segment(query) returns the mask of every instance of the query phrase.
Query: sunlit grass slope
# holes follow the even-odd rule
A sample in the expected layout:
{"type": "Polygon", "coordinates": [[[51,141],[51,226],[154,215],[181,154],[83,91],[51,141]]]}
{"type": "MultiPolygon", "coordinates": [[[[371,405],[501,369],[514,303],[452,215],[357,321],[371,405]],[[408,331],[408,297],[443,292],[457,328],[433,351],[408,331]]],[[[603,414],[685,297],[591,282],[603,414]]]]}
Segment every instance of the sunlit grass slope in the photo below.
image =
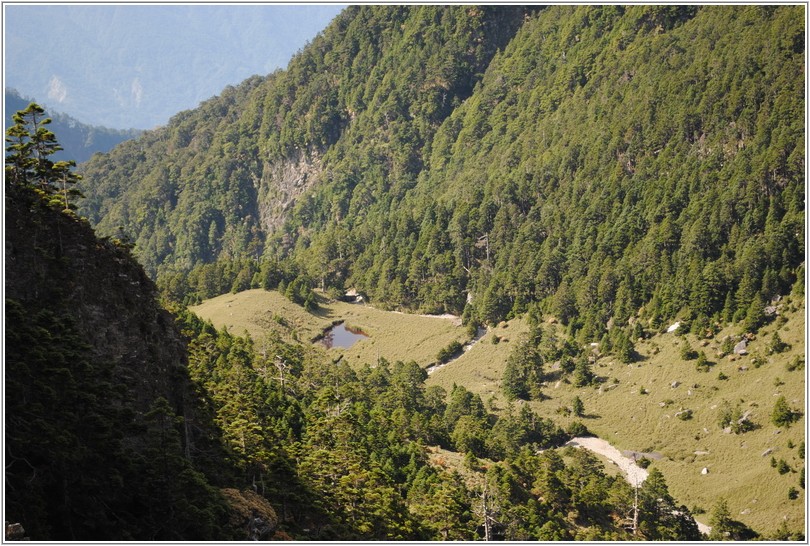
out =
{"type": "Polygon", "coordinates": [[[348,326],[361,329],[368,337],[348,349],[334,348],[327,352],[335,359],[342,355],[352,365],[374,364],[380,356],[390,361],[415,361],[425,368],[435,362],[438,352],[454,341],[464,342],[468,339],[466,333],[457,320],[439,317],[407,314],[383,311],[364,304],[352,304],[320,298],[320,309],[314,313],[308,313],[302,307],[291,302],[278,292],[255,289],[239,293],[218,296],[190,309],[200,317],[210,321],[217,327],[227,327],[230,332],[236,334],[249,333],[252,338],[259,340],[270,331],[276,331],[286,338],[293,335],[301,341],[311,341],[334,323],[343,321],[348,326]]]}
{"type": "MultiPolygon", "coordinates": [[[[730,326],[711,339],[702,340],[691,334],[682,337],[663,332],[636,344],[640,359],[629,365],[619,363],[610,355],[597,358],[592,369],[601,380],[593,387],[577,388],[551,371],[544,393],[548,399],[529,402],[536,411],[566,427],[573,419],[556,412],[561,406],[569,406],[576,395],[584,402],[586,416],[582,421],[590,430],[622,450],[659,453],[662,457],[652,463],[664,473],[671,492],[682,504],[709,512],[719,497],[726,497],[732,516],[761,533],[773,532],[784,519],[793,530],[803,528],[805,509],[805,490],[799,485],[806,426],[804,417],[785,430],[772,425],[771,416],[776,399],[783,395],[794,409],[805,412],[805,368],[788,371],[788,364],[805,356],[805,327],[804,300],[783,303],[784,324],[772,323],[762,329],[748,346],[748,356],[718,356],[724,336],[739,333],[739,326],[730,326]],[[724,403],[740,408],[758,428],[742,434],[725,433],[718,424],[724,403]],[[684,343],[705,354],[713,364],[708,372],[697,371],[695,360],[684,361],[680,356],[684,343]],[[766,354],[775,329],[791,349],[779,354],[766,354]],[[791,470],[781,475],[771,464],[771,457],[787,462],[791,470]],[[692,419],[682,420],[675,415],[682,410],[692,410],[692,419]],[[768,362],[756,368],[753,355],[765,356],[768,362]],[[788,498],[791,487],[799,494],[795,499],[788,498]]],[[[515,339],[525,326],[518,320],[489,332],[475,348],[461,358],[431,375],[427,382],[450,389],[454,382],[480,394],[485,401],[496,395],[496,406],[506,403],[499,382],[513,340],[492,345],[492,335],[515,339]]],[[[699,520],[708,524],[709,514],[697,514],[699,520]]]]}

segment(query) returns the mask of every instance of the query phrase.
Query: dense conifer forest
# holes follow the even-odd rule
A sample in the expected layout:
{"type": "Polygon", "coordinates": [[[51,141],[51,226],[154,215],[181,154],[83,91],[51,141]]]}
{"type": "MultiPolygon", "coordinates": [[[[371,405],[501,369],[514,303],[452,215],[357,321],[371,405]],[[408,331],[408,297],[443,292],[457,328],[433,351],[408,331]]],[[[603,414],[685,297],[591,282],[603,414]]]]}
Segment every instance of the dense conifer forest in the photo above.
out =
{"type": "MultiPolygon", "coordinates": [[[[287,69],[249,80],[80,166],[51,160],[59,139],[35,104],[18,114],[6,137],[6,520],[20,523],[33,540],[700,540],[692,509],[671,495],[664,474],[655,467],[637,490],[592,454],[563,444],[588,432],[582,399],[574,399],[565,427],[526,402],[546,397],[548,367],[553,361],[567,382],[582,388],[598,383],[584,346],[593,342],[624,364],[637,360],[633,343],[681,318],[679,334],[710,332],[731,324],[752,335],[775,319],[763,309],[780,296],[804,297],[804,14],[802,6],[351,6],[293,59],[287,69]],[[379,308],[460,315],[470,333],[522,316],[529,332],[513,345],[501,381],[503,400],[497,406],[463,386],[426,386],[427,370],[413,361],[337,362],[293,331],[253,339],[198,318],[186,306],[222,293],[275,288],[311,314],[323,300],[355,288],[379,308]]],[[[804,528],[751,529],[719,498],[707,510],[711,539],[804,539],[804,528]]],[[[785,400],[774,410],[773,425],[785,429],[804,416],[785,400]]],[[[746,432],[741,410],[730,407],[725,425],[746,432]]],[[[443,349],[438,360],[448,361],[462,351],[458,342],[443,349]]],[[[709,369],[705,353],[682,356],[709,369]]]]}

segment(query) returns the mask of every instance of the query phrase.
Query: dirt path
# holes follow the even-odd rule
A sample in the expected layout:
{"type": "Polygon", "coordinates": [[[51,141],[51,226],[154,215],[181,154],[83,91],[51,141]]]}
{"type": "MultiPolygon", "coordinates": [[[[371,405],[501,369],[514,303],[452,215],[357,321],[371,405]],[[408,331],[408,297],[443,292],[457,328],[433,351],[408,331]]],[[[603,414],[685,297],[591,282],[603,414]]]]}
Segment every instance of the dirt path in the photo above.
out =
{"type": "Polygon", "coordinates": [[[427,318],[436,318],[440,319],[451,320],[455,326],[462,326],[462,318],[458,316],[451,314],[443,314],[439,315],[431,314],[417,314],[407,313],[400,311],[388,311],[396,314],[405,314],[427,318]]]}
{"type": "MultiPolygon", "coordinates": [[[[583,448],[606,457],[617,465],[624,473],[628,482],[635,487],[639,487],[644,480],[648,477],[648,472],[644,469],[638,466],[633,459],[626,457],[617,449],[605,440],[594,437],[575,437],[564,445],[583,448]]],[[[704,534],[709,534],[712,528],[696,520],[699,531],[704,534]]]]}
{"type": "Polygon", "coordinates": [[[605,440],[594,437],[575,437],[566,444],[568,446],[581,447],[598,454],[605,456],[617,465],[625,475],[628,482],[637,488],[648,476],[648,471],[640,467],[631,459],[625,456],[617,449],[610,444],[605,440]]]}

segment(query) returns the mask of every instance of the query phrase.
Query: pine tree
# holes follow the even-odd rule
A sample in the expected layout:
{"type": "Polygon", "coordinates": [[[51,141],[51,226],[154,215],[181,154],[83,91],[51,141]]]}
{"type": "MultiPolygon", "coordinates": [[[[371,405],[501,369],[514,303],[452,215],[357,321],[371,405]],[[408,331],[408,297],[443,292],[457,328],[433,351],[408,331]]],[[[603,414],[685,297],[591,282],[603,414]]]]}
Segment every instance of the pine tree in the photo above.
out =
{"type": "Polygon", "coordinates": [[[53,162],[49,157],[62,149],[53,132],[46,127],[51,123],[51,119],[46,117],[44,109],[36,103],[31,103],[27,108],[12,115],[14,123],[6,132],[6,183],[8,188],[33,187],[51,202],[61,204],[66,211],[76,207],[70,201],[70,197],[80,197],[81,193],[73,187],[82,177],[71,170],[75,167],[75,160],[53,162]]]}

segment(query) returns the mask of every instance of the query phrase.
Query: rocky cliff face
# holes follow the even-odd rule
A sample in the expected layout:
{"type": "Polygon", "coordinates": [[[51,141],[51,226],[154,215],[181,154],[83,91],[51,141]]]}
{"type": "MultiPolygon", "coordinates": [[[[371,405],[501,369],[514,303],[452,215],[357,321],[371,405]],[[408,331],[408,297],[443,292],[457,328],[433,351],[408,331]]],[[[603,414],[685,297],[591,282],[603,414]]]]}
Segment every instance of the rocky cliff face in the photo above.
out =
{"type": "Polygon", "coordinates": [[[314,150],[302,152],[289,159],[265,163],[259,198],[259,205],[260,223],[265,233],[272,234],[280,228],[288,217],[298,198],[313,186],[319,178],[322,171],[321,154],[314,150]]]}

